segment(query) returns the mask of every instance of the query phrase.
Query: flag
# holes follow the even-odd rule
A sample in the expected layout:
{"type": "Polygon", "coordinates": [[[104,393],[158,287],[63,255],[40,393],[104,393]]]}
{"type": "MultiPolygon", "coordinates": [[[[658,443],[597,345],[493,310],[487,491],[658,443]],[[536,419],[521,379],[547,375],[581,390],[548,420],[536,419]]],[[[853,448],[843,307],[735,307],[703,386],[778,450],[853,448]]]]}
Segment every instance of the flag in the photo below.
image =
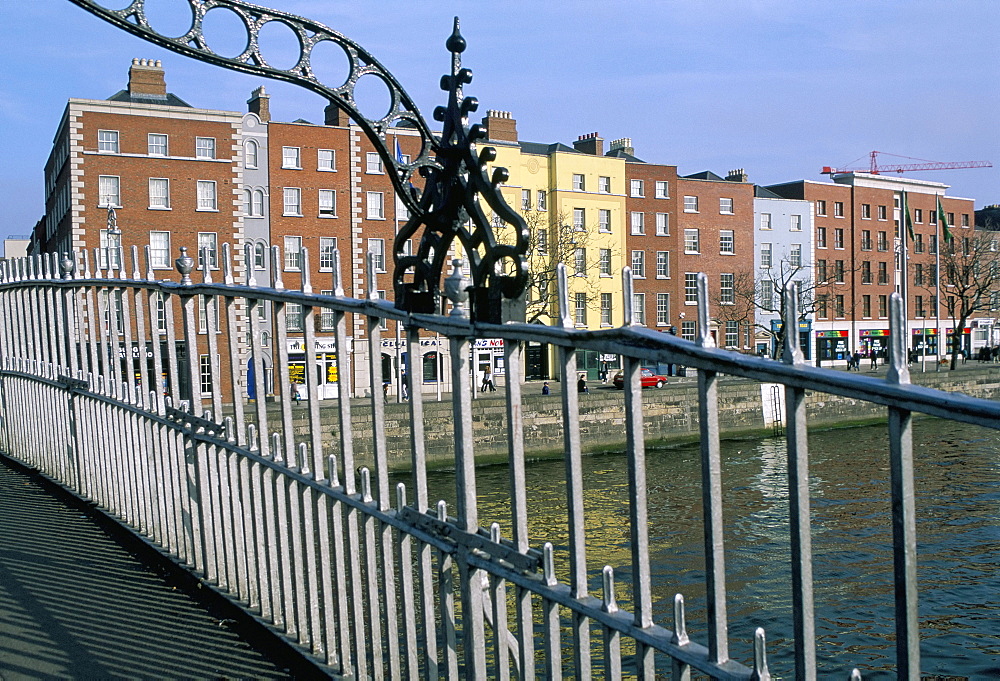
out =
{"type": "Polygon", "coordinates": [[[906,232],[911,242],[915,240],[913,222],[912,222],[908,204],[908,198],[905,190],[902,194],[902,200],[906,232]]]}
{"type": "Polygon", "coordinates": [[[937,215],[942,228],[942,233],[945,241],[950,243],[953,239],[953,236],[950,230],[945,211],[944,210],[939,197],[937,199],[937,215]]]}

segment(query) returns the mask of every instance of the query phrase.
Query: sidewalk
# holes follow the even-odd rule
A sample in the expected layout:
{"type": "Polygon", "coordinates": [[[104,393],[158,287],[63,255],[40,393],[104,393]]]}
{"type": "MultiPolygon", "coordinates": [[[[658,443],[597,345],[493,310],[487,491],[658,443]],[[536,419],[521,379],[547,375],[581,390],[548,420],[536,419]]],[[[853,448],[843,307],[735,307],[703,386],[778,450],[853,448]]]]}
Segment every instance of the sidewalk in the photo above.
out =
{"type": "Polygon", "coordinates": [[[5,459],[0,459],[0,678],[4,681],[57,678],[75,679],[204,678],[289,678],[289,673],[263,657],[207,609],[127,551],[82,510],[63,503],[32,476],[10,467],[5,459]]]}

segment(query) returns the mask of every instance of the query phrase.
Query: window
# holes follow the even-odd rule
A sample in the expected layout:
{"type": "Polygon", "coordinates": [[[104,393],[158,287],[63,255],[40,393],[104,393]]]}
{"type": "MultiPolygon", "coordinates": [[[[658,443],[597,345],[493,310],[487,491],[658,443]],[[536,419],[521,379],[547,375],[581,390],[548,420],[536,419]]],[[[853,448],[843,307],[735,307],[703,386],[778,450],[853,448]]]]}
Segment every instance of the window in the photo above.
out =
{"type": "Polygon", "coordinates": [[[862,295],[862,318],[871,318],[871,295],[862,295]]]}
{"type": "Polygon", "coordinates": [[[735,254],[735,239],[733,230],[720,230],[720,254],[735,254]]]}
{"type": "Polygon", "coordinates": [[[384,208],[384,194],[381,192],[366,192],[367,213],[366,214],[368,219],[376,219],[380,220],[385,219],[384,208]]]}
{"type": "Polygon", "coordinates": [[[720,210],[719,208],[721,214],[734,214],[734,200],[731,198],[720,198],[720,210]]]}
{"type": "Polygon", "coordinates": [[[195,144],[195,151],[196,158],[203,159],[216,159],[216,142],[215,138],[205,137],[196,137],[195,144]]]}
{"type": "Polygon", "coordinates": [[[612,326],[612,293],[600,293],[601,319],[601,326],[612,326]]]}
{"type": "Polygon", "coordinates": [[[252,194],[251,214],[254,216],[260,217],[264,215],[264,192],[260,189],[255,189],[252,194]]]}
{"type": "Polygon", "coordinates": [[[117,176],[107,176],[103,175],[99,177],[99,190],[98,207],[112,207],[121,208],[120,197],[120,178],[117,176]]]}
{"type": "Polygon", "coordinates": [[[817,241],[817,248],[827,248],[827,229],[824,227],[818,227],[816,231],[817,241]]]}
{"type": "Polygon", "coordinates": [[[107,269],[120,269],[122,260],[121,238],[119,234],[110,234],[105,228],[100,231],[100,267],[107,269]]]}
{"type": "Polygon", "coordinates": [[[938,249],[938,239],[936,235],[929,235],[928,240],[929,238],[929,254],[936,254],[938,249]]]}
{"type": "Polygon", "coordinates": [[[644,197],[644,181],[640,179],[631,179],[630,182],[630,195],[633,197],[644,197]]]}
{"type": "Polygon", "coordinates": [[[166,231],[151,231],[149,245],[150,245],[149,266],[155,269],[167,269],[171,268],[170,255],[170,232],[166,231]]]}
{"type": "Polygon", "coordinates": [[[543,254],[547,253],[548,247],[548,232],[546,227],[542,227],[537,230],[536,236],[537,250],[539,254],[543,254]]]}
{"type": "Polygon", "coordinates": [[[213,393],[214,381],[212,374],[212,364],[210,355],[206,354],[199,355],[199,372],[200,390],[202,394],[213,393]]]}
{"type": "Polygon", "coordinates": [[[155,331],[158,333],[166,333],[166,298],[165,294],[158,292],[154,293],[155,317],[155,331]]]}
{"type": "Polygon", "coordinates": [[[826,281],[828,277],[827,266],[827,262],[825,259],[817,260],[817,273],[818,281],[822,283],[826,281]]]}
{"type": "Polygon", "coordinates": [[[547,210],[547,192],[544,190],[538,190],[537,195],[537,206],[538,210],[543,211],[547,210]]]}
{"type": "Polygon", "coordinates": [[[733,273],[720,273],[720,296],[719,300],[721,304],[733,304],[735,301],[735,278],[733,273]]]}
{"type": "Polygon", "coordinates": [[[599,193],[611,194],[611,178],[606,176],[599,176],[598,181],[598,189],[599,193]]]}
{"type": "Polygon", "coordinates": [[[760,243],[760,268],[770,268],[772,265],[772,243],[760,243]]]}
{"type": "Polygon", "coordinates": [[[574,256],[575,276],[586,276],[586,248],[577,248],[574,252],[574,256]]]}
{"type": "Polygon", "coordinates": [[[790,231],[802,231],[802,216],[797,214],[790,215],[790,231]]]}
{"type": "Polygon", "coordinates": [[[683,321],[681,324],[681,336],[683,340],[695,341],[695,333],[696,325],[694,321],[683,321]]]}
{"type": "Polygon", "coordinates": [[[772,217],[770,213],[760,213],[760,230],[772,230],[772,217]]]}
{"type": "Polygon", "coordinates": [[[879,317],[883,318],[887,317],[888,309],[888,296],[883,294],[884,295],[879,295],[878,302],[879,300],[879,317]]]}
{"type": "Polygon", "coordinates": [[[572,186],[574,190],[581,191],[585,191],[585,179],[583,174],[572,174],[572,186]]]}
{"type": "MultiPolygon", "coordinates": [[[[267,256],[267,248],[264,242],[257,242],[254,247],[254,267],[257,269],[265,269],[267,256]]],[[[264,309],[261,304],[260,309],[264,309]]]]}
{"type": "Polygon", "coordinates": [[[383,174],[384,172],[381,158],[377,152],[366,152],[366,174],[383,174]]]}
{"type": "Polygon", "coordinates": [[[302,216],[301,207],[301,188],[285,187],[283,190],[283,216],[302,216]]]}
{"type": "Polygon", "coordinates": [[[170,209],[169,188],[169,180],[165,178],[149,178],[149,209],[170,209]]]}
{"type": "Polygon", "coordinates": [[[887,231],[879,231],[877,234],[877,247],[878,251],[883,252],[888,251],[887,236],[887,231]]]}
{"type": "Polygon", "coordinates": [[[300,147],[284,146],[286,147],[282,147],[282,168],[287,169],[301,169],[301,152],[300,147]]]}
{"type": "Polygon", "coordinates": [[[336,154],[335,150],[329,149],[317,149],[317,170],[327,172],[336,172],[336,154]]]}
{"type": "Polygon", "coordinates": [[[585,231],[585,209],[581,208],[573,208],[573,226],[576,231],[585,231]]]}
{"type": "Polygon", "coordinates": [[[738,347],[739,343],[739,321],[727,320],[725,326],[725,347],[732,348],[738,347]]]}
{"type": "Polygon", "coordinates": [[[612,268],[611,249],[601,248],[603,249],[599,249],[599,273],[603,276],[612,276],[612,268]]]}
{"type": "Polygon", "coordinates": [[[198,263],[199,267],[204,267],[206,252],[208,257],[208,266],[213,269],[218,268],[218,249],[217,234],[213,232],[200,232],[198,235],[198,263]]]}
{"type": "Polygon", "coordinates": [[[656,218],[656,236],[669,236],[669,213],[656,213],[655,220],[656,218]]]}
{"type": "Polygon", "coordinates": [[[836,260],[835,263],[835,271],[834,273],[836,283],[845,283],[845,273],[844,260],[836,260]]]}
{"type": "Polygon", "coordinates": [[[284,267],[285,271],[300,271],[302,260],[302,238],[298,236],[284,236],[284,267]]]}
{"type": "Polygon", "coordinates": [[[914,209],[914,222],[919,223],[923,222],[923,209],[914,209]]]}
{"type": "Polygon", "coordinates": [[[669,198],[669,183],[666,181],[656,181],[655,186],[655,198],[660,199],[665,199],[669,198]]]}
{"type": "Polygon", "coordinates": [[[923,265],[917,262],[914,266],[914,285],[919,286],[924,286],[924,272],[923,265]]]}
{"type": "Polygon", "coordinates": [[[925,312],[924,301],[924,297],[918,294],[915,298],[915,316],[918,318],[922,318],[926,316],[925,312]]]}
{"type": "Polygon", "coordinates": [[[861,219],[871,219],[871,204],[861,204],[861,219]]]}
{"type": "MultiPolygon", "coordinates": [[[[147,135],[147,151],[148,155],[157,156],[168,156],[168,138],[167,134],[151,133],[147,135]]],[[[253,167],[256,167],[256,161],[255,163],[253,167]]]]}
{"type": "Polygon", "coordinates": [[[114,130],[98,130],[98,151],[108,153],[119,153],[119,132],[114,130]]]}
{"type": "MultiPolygon", "coordinates": [[[[210,315],[208,303],[210,296],[203,295],[198,297],[198,333],[206,335],[209,331],[209,325],[210,315]]],[[[211,309],[211,315],[212,327],[215,333],[221,333],[219,318],[219,306],[217,300],[213,298],[211,309]]]]}
{"type": "Polygon", "coordinates": [[[835,296],[835,314],[837,318],[842,318],[845,316],[845,312],[844,295],[840,294],[835,296]]]}
{"type": "Polygon", "coordinates": [[[209,181],[199,180],[197,183],[197,210],[202,211],[213,211],[217,210],[216,186],[216,181],[209,181]]]}
{"type": "Polygon", "coordinates": [[[928,267],[926,273],[929,286],[937,286],[937,272],[936,268],[928,267]]]}
{"type": "Polygon", "coordinates": [[[657,293],[656,303],[657,307],[656,311],[657,319],[657,325],[669,325],[669,313],[670,309],[669,298],[669,293],[657,293]]]}
{"type": "Polygon", "coordinates": [[[961,219],[961,227],[966,228],[970,227],[970,221],[969,214],[962,214],[961,219]]]}
{"type": "Polygon", "coordinates": [[[919,254],[924,252],[924,243],[922,234],[914,234],[914,252],[919,254]]]}
{"type": "Polygon", "coordinates": [[[834,228],[834,249],[844,249],[844,228],[834,228]]]}
{"type": "Polygon", "coordinates": [[[320,237],[319,242],[319,267],[321,271],[332,271],[335,265],[335,252],[337,248],[337,239],[334,237],[320,237]]]}
{"type": "Polygon", "coordinates": [[[685,237],[685,253],[691,253],[696,254],[700,252],[700,234],[698,229],[684,229],[685,237]]]}
{"type": "MultiPolygon", "coordinates": [[[[325,308],[321,308],[319,316],[319,330],[325,332],[335,331],[336,327],[335,311],[325,308]]],[[[334,296],[334,290],[321,290],[321,295],[328,296],[334,296]]]]}
{"type": "Polygon", "coordinates": [[[303,319],[302,305],[297,303],[285,303],[285,310],[286,314],[285,325],[286,331],[295,332],[302,332],[304,328],[303,319]]]}
{"type": "Polygon", "coordinates": [[[871,262],[869,261],[861,261],[861,284],[872,284],[871,262]]]}
{"type": "Polygon", "coordinates": [[[598,209],[599,232],[611,232],[611,209],[598,209]]]}
{"type": "Polygon", "coordinates": [[[531,194],[530,190],[526,189],[521,189],[521,207],[523,211],[527,211],[531,210],[532,205],[531,200],[531,194]]]}
{"type": "Polygon", "coordinates": [[[930,225],[937,225],[937,212],[934,210],[929,210],[928,213],[928,221],[930,225]]]}
{"type": "Polygon", "coordinates": [[[636,324],[645,326],[645,293],[633,293],[633,320],[636,324]]]}
{"type": "Polygon", "coordinates": [[[685,289],[685,304],[696,304],[698,299],[697,290],[697,273],[687,272],[685,275],[684,291],[685,289]]]}
{"type": "Polygon", "coordinates": [[[375,271],[381,273],[386,271],[385,248],[385,244],[384,239],[378,239],[370,238],[368,241],[368,247],[367,251],[373,255],[373,263],[375,271]]]}
{"type": "Polygon", "coordinates": [[[877,208],[877,212],[878,220],[883,220],[881,221],[887,220],[887,206],[883,205],[879,205],[877,208]]]}
{"type": "Polygon", "coordinates": [[[834,203],[834,217],[840,218],[844,218],[844,203],[839,201],[834,203]]]}
{"type": "Polygon", "coordinates": [[[336,191],[331,189],[318,189],[319,217],[336,217],[336,191]]]}
{"type": "Polygon", "coordinates": [[[251,189],[244,189],[242,193],[243,200],[242,201],[242,211],[245,216],[252,216],[252,193],[251,189]]]}
{"type": "Polygon", "coordinates": [[[258,168],[259,158],[259,148],[257,142],[254,140],[247,140],[244,144],[244,164],[245,168],[252,169],[258,168]]]}
{"type": "Polygon", "coordinates": [[[636,278],[645,278],[645,250],[633,250],[631,259],[632,267],[632,275],[636,278]]]}
{"type": "Polygon", "coordinates": [[[866,251],[870,251],[872,248],[871,230],[862,230],[861,235],[861,250],[866,251]]]}
{"type": "Polygon", "coordinates": [[[669,251],[658,251],[656,255],[656,274],[657,278],[670,278],[669,257],[669,251]]]}
{"type": "Polygon", "coordinates": [[[684,212],[697,213],[699,204],[698,203],[698,196],[684,196],[684,212]]]}
{"type": "Polygon", "coordinates": [[[776,282],[766,279],[759,282],[757,294],[758,301],[757,305],[764,311],[770,312],[775,311],[775,306],[776,282]]]}
{"type": "Polygon", "coordinates": [[[888,284],[887,267],[887,262],[878,262],[878,284],[883,285],[888,284]]]}
{"type": "Polygon", "coordinates": [[[789,254],[789,264],[791,267],[798,268],[802,267],[802,244],[791,244],[789,254]]]}
{"type": "Polygon", "coordinates": [[[631,235],[644,235],[644,212],[630,212],[630,217],[631,235]]]}
{"type": "Polygon", "coordinates": [[[580,292],[574,294],[574,316],[575,324],[579,326],[586,326],[587,322],[587,300],[586,293],[580,292]]]}
{"type": "Polygon", "coordinates": [[[816,215],[821,216],[827,216],[827,202],[824,200],[816,200],[816,215]]]}

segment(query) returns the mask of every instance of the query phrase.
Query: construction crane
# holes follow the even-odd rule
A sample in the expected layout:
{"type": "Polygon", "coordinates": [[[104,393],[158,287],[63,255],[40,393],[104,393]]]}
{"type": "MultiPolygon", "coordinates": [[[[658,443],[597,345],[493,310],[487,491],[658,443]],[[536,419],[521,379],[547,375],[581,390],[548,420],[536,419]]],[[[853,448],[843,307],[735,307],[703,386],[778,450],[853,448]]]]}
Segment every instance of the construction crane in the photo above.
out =
{"type": "Polygon", "coordinates": [[[870,161],[868,168],[858,166],[854,167],[834,168],[828,166],[822,168],[821,173],[831,175],[844,173],[861,172],[877,175],[886,172],[895,172],[901,174],[905,172],[933,170],[940,170],[993,167],[989,161],[941,162],[936,162],[891,154],[885,152],[871,151],[869,155],[870,161]],[[920,162],[918,163],[911,163],[888,165],[884,164],[880,166],[877,159],[880,154],[920,162]]]}

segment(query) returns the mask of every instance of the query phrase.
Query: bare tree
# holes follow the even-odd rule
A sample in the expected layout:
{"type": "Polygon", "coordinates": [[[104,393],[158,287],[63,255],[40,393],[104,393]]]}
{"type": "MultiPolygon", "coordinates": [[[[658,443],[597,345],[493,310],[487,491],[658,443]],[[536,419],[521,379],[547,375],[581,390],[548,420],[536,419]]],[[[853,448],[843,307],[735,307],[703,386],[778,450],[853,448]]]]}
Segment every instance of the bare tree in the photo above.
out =
{"type": "Polygon", "coordinates": [[[931,272],[937,271],[939,258],[939,287],[934,285],[936,276],[923,277],[923,286],[933,301],[938,288],[944,300],[935,302],[944,305],[947,314],[953,324],[953,334],[950,340],[951,370],[956,368],[958,354],[962,351],[961,344],[962,331],[968,321],[974,314],[996,310],[1000,293],[1000,250],[998,246],[999,233],[987,231],[975,231],[969,236],[956,237],[942,243],[941,253],[936,258],[933,254],[921,263],[931,272]]]}

